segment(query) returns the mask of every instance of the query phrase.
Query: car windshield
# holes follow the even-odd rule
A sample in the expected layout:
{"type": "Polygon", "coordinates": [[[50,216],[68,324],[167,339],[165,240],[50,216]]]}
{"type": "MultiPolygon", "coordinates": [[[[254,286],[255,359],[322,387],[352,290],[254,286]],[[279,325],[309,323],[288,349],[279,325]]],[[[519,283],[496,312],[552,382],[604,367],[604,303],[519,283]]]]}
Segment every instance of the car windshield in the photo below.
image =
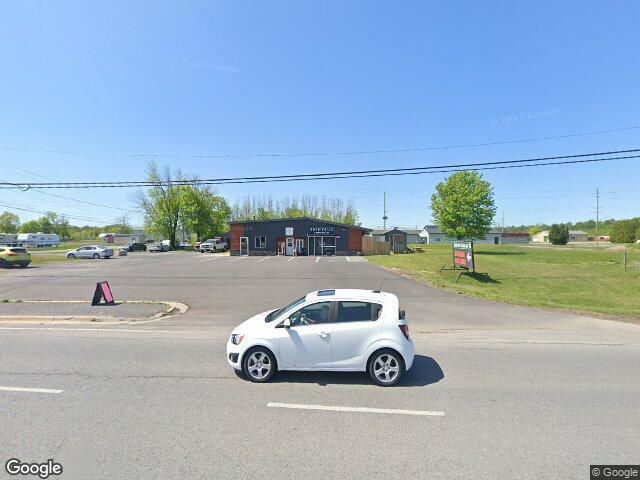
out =
{"type": "Polygon", "coordinates": [[[267,323],[272,321],[283,313],[284,313],[303,303],[307,297],[301,297],[288,305],[282,308],[273,311],[266,316],[265,321],[267,323]]]}

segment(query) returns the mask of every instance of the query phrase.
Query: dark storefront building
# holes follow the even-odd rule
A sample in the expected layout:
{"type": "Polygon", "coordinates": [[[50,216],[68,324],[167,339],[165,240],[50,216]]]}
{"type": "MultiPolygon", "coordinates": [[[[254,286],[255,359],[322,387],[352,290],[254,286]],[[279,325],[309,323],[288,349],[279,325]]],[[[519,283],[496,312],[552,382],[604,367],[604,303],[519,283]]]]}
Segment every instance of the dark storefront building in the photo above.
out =
{"type": "Polygon", "coordinates": [[[236,221],[230,223],[230,250],[232,255],[307,255],[311,256],[330,255],[354,255],[362,252],[362,237],[370,229],[303,217],[297,218],[272,220],[236,221]]]}

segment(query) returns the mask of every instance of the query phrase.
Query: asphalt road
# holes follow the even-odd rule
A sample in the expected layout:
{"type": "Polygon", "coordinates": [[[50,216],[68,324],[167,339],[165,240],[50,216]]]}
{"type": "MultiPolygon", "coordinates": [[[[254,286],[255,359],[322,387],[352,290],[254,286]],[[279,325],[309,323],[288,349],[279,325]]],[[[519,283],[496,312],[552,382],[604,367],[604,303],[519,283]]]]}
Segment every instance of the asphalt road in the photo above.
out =
{"type": "Polygon", "coordinates": [[[474,300],[429,288],[370,265],[361,258],[234,258],[174,252],[158,254],[138,254],[106,261],[65,263],[0,273],[0,298],[57,299],[89,299],[98,280],[109,280],[116,299],[179,301],[191,305],[186,315],[137,326],[0,324],[0,463],[14,457],[31,462],[53,458],[65,467],[64,479],[225,478],[588,478],[590,464],[640,462],[640,326],[474,300]],[[281,373],[272,384],[256,385],[240,379],[227,366],[223,347],[233,326],[254,313],[279,306],[311,290],[330,287],[378,288],[397,293],[409,320],[416,347],[416,361],[401,387],[375,388],[364,374],[281,373]],[[390,409],[387,413],[326,410],[304,410],[267,407],[271,403],[390,409]],[[443,416],[402,415],[395,410],[437,411],[443,416]],[[19,391],[15,388],[47,389],[51,391],[19,391]]]}

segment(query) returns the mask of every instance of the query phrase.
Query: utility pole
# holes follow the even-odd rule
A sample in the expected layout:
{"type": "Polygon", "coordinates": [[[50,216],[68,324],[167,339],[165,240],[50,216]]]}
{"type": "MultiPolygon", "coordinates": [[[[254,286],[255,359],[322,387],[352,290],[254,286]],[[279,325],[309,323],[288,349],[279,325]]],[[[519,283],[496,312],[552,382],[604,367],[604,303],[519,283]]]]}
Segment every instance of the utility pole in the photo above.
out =
{"type": "Polygon", "coordinates": [[[384,198],[383,205],[383,230],[387,231],[386,230],[386,223],[388,218],[387,214],[386,197],[386,191],[383,192],[384,198]]]}
{"type": "Polygon", "coordinates": [[[596,200],[596,246],[598,246],[599,242],[599,209],[599,188],[596,188],[596,196],[595,194],[596,200]]]}
{"type": "Polygon", "coordinates": [[[504,233],[505,229],[505,215],[503,210],[502,215],[502,233],[504,233]]]}

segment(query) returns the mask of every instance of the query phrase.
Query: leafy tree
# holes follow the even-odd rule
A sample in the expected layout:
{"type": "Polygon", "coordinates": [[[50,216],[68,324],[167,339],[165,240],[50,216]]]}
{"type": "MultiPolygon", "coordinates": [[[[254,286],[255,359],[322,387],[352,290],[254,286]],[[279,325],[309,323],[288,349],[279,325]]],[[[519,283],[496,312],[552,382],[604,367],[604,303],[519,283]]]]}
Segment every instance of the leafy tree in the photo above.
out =
{"type": "Polygon", "coordinates": [[[20,226],[20,221],[18,215],[7,211],[4,211],[0,216],[0,232],[5,233],[17,233],[20,226]]]}
{"type": "Polygon", "coordinates": [[[226,200],[222,197],[218,196],[207,187],[199,187],[196,183],[194,186],[186,185],[180,187],[180,196],[181,208],[180,215],[182,227],[187,232],[193,233],[198,240],[219,236],[228,230],[228,223],[231,213],[231,209],[226,200]]]}
{"type": "Polygon", "coordinates": [[[566,245],[569,239],[569,229],[568,225],[564,224],[552,224],[549,231],[549,242],[554,245],[566,245]]]}
{"type": "Polygon", "coordinates": [[[133,199],[144,213],[146,229],[169,240],[171,249],[176,246],[176,235],[180,220],[181,198],[180,181],[184,180],[180,170],[173,170],[169,167],[164,167],[161,171],[155,162],[150,162],[147,169],[147,181],[154,185],[146,192],[140,191],[134,195],[133,199]]]}
{"type": "Polygon", "coordinates": [[[640,218],[635,218],[631,219],[625,220],[615,222],[611,229],[610,236],[611,242],[616,243],[634,243],[637,237],[638,230],[640,229],[640,218]]]}
{"type": "Polygon", "coordinates": [[[445,235],[451,238],[462,239],[473,239],[484,238],[489,230],[496,212],[491,184],[483,179],[482,175],[474,171],[462,171],[453,174],[436,186],[436,191],[431,198],[431,208],[435,222],[445,235]]]}
{"type": "Polygon", "coordinates": [[[22,233],[36,233],[40,232],[45,233],[54,233],[53,230],[54,226],[50,219],[46,215],[37,219],[28,221],[22,224],[19,230],[21,234],[22,233]]]}

